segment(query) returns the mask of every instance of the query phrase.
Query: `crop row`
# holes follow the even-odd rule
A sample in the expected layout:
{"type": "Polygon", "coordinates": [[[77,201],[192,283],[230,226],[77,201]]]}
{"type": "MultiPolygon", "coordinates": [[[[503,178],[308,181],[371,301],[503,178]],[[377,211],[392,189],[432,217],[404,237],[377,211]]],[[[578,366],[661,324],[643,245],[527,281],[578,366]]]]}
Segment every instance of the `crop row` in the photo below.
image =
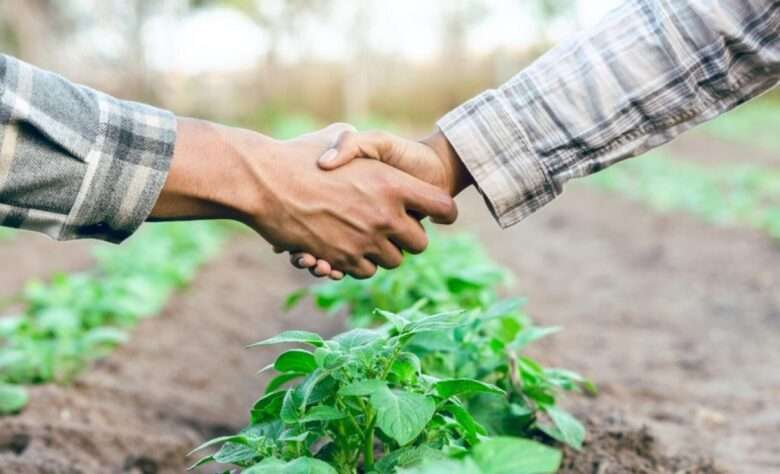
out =
{"type": "Polygon", "coordinates": [[[250,411],[248,426],[237,434],[209,441],[198,449],[219,445],[219,451],[196,462],[196,466],[214,462],[238,466],[243,474],[282,473],[344,474],[361,473],[535,473],[556,472],[562,453],[552,445],[557,441],[580,449],[586,433],[582,424],[557,404],[561,391],[595,391],[591,383],[571,371],[546,368],[523,352],[529,344],[558,330],[535,326],[522,309],[522,300],[500,299],[496,290],[507,281],[507,273],[490,261],[473,239],[465,237],[433,237],[426,253],[408,259],[398,270],[380,272],[370,280],[347,280],[298,291],[287,300],[288,307],[311,295],[319,308],[331,312],[345,310],[353,329],[327,340],[317,334],[303,331],[289,331],[253,345],[293,344],[298,347],[281,352],[274,363],[261,370],[276,373],[250,411]]]}
{"type": "Polygon", "coordinates": [[[660,211],[680,211],[687,212],[719,225],[744,225],[766,232],[773,237],[780,239],[780,172],[756,165],[701,165],[660,155],[624,162],[587,179],[595,186],[624,195],[632,199],[643,202],[660,211]]]}
{"type": "Polygon", "coordinates": [[[199,266],[217,251],[226,234],[224,224],[210,222],[147,225],[124,246],[99,245],[95,247],[96,267],[91,272],[55,275],[49,283],[31,282],[19,297],[22,309],[20,314],[0,317],[0,415],[20,411],[29,399],[23,385],[53,382],[63,383],[71,380],[94,359],[105,355],[117,345],[126,340],[126,332],[141,320],[159,313],[173,290],[183,287],[192,280],[199,266]]]}

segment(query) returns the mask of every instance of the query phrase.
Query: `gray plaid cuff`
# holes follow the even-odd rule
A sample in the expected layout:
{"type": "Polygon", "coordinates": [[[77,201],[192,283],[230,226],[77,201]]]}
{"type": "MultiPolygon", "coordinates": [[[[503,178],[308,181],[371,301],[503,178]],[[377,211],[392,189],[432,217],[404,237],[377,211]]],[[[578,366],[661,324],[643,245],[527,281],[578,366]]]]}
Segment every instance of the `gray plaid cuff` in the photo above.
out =
{"type": "Polygon", "coordinates": [[[99,111],[98,134],[86,158],[87,167],[80,191],[61,234],[60,239],[95,238],[119,243],[132,234],[147,220],[165,183],[173,155],[176,136],[176,119],[172,113],[137,103],[118,100],[101,93],[96,93],[99,111]]]}
{"type": "Polygon", "coordinates": [[[490,90],[472,99],[441,118],[438,125],[470,172],[493,214],[501,226],[505,228],[518,222],[551,201],[560,193],[543,164],[532,151],[525,133],[521,126],[513,120],[511,114],[503,103],[499,92],[490,90]]]}

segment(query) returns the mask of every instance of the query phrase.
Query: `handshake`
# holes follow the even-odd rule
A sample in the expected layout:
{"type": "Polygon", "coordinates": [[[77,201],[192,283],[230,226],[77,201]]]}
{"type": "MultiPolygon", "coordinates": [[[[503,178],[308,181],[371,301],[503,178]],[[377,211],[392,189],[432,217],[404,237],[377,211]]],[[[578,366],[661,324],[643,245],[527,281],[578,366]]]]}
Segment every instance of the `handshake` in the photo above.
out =
{"type": "Polygon", "coordinates": [[[453,197],[472,183],[470,175],[443,134],[439,130],[418,143],[381,132],[358,133],[347,124],[336,124],[289,141],[278,141],[251,131],[183,118],[179,120],[176,147],[168,179],[152,214],[154,219],[209,218],[232,218],[247,224],[267,240],[277,253],[290,252],[293,266],[309,269],[314,276],[339,279],[348,274],[359,279],[374,276],[377,267],[394,268],[401,264],[404,252],[421,253],[429,241],[419,220],[429,216],[436,223],[450,224],[456,220],[457,210],[453,197]]]}

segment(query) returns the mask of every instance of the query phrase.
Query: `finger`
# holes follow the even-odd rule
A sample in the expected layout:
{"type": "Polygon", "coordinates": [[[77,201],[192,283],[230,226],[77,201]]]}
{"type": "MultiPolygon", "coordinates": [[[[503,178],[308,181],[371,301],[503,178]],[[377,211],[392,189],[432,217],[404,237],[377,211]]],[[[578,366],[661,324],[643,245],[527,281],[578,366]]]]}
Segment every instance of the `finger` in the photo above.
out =
{"type": "Polygon", "coordinates": [[[328,276],[331,272],[331,266],[327,261],[323,260],[317,260],[315,266],[309,269],[311,274],[317,277],[323,277],[328,276]]]}
{"type": "Polygon", "coordinates": [[[402,190],[404,202],[407,210],[431,217],[434,222],[442,224],[451,224],[456,221],[458,214],[457,206],[451,196],[437,187],[422,181],[412,176],[401,174],[398,178],[402,184],[397,188],[402,190]]]}
{"type": "Polygon", "coordinates": [[[330,125],[326,127],[320,131],[330,146],[335,146],[342,135],[346,133],[354,133],[358,131],[353,125],[346,123],[337,122],[330,125]]]}
{"type": "Polygon", "coordinates": [[[347,131],[339,136],[333,148],[325,151],[318,161],[319,166],[325,170],[331,170],[342,166],[356,158],[369,158],[385,162],[391,158],[390,152],[398,138],[387,133],[378,131],[370,132],[358,133],[347,131]]]}
{"type": "Polygon", "coordinates": [[[357,279],[366,279],[372,277],[376,273],[377,269],[376,265],[372,262],[366,258],[362,258],[357,262],[358,263],[348,270],[348,274],[357,279]]]}
{"type": "Polygon", "coordinates": [[[418,254],[423,252],[428,246],[428,238],[426,233],[419,221],[412,217],[403,218],[403,220],[389,237],[399,247],[413,254],[418,254]]]}
{"type": "Polygon", "coordinates": [[[307,253],[294,253],[290,255],[290,260],[293,266],[302,269],[311,268],[317,264],[317,260],[314,256],[307,253]]]}
{"type": "Polygon", "coordinates": [[[338,270],[334,270],[332,269],[330,274],[329,277],[331,280],[338,281],[344,278],[344,273],[338,270]]]}
{"type": "Polygon", "coordinates": [[[389,269],[394,269],[401,265],[403,261],[403,255],[396,245],[388,240],[384,240],[379,244],[379,248],[378,250],[367,255],[368,258],[377,265],[389,269]]]}

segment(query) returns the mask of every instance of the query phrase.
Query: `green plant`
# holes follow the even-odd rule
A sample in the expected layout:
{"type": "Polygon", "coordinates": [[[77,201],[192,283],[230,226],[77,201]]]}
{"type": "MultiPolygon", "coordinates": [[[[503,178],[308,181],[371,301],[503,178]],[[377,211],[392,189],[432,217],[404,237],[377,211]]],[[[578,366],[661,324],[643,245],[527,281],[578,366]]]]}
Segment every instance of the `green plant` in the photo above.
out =
{"type": "Polygon", "coordinates": [[[498,300],[497,287],[508,281],[508,273],[489,259],[473,237],[467,235],[443,236],[431,231],[429,249],[421,255],[409,256],[397,270],[381,271],[371,280],[347,279],[296,292],[287,300],[288,307],[298,303],[305,295],[312,295],[318,308],[331,312],[345,308],[351,324],[361,326],[376,323],[374,308],[403,314],[412,319],[420,315],[458,309],[466,310],[463,326],[412,338],[408,349],[419,358],[424,372],[441,377],[474,379],[497,385],[507,392],[506,398],[475,397],[468,402],[471,410],[491,435],[535,436],[542,432],[575,448],[579,448],[585,436],[584,426],[558,405],[559,394],[564,391],[583,391],[595,393],[595,386],[576,373],[567,370],[545,368],[523,352],[529,344],[556,332],[559,328],[535,326],[522,309],[525,301],[517,299],[498,300]]]}
{"type": "Polygon", "coordinates": [[[126,331],[142,319],[159,313],[172,291],[185,285],[193,278],[198,267],[218,249],[225,236],[222,223],[159,224],[146,227],[123,246],[101,246],[96,249],[97,268],[89,273],[56,275],[49,283],[31,282],[19,299],[24,311],[20,315],[0,317],[0,414],[16,412],[26,404],[26,396],[18,385],[70,381],[93,360],[107,354],[112,348],[126,340],[126,331]]]}
{"type": "MultiPolygon", "coordinates": [[[[378,312],[390,322],[383,330],[354,329],[327,341],[312,332],[290,331],[252,346],[288,343],[306,344],[311,350],[291,349],[279,355],[274,364],[266,368],[279,372],[269,383],[265,393],[252,408],[250,425],[239,434],[210,440],[195,451],[214,445],[221,445],[219,452],[201,459],[195,466],[216,462],[240,466],[245,474],[299,472],[330,474],[350,474],[358,472],[384,474],[418,464],[424,460],[464,456],[487,435],[487,431],[469,412],[466,401],[475,395],[503,399],[505,392],[494,385],[470,378],[440,378],[426,372],[418,356],[409,350],[411,342],[423,335],[432,335],[462,327],[468,322],[463,312],[448,312],[427,316],[414,309],[404,313],[378,312]],[[298,378],[303,380],[288,389],[282,387],[298,378]]],[[[557,451],[527,440],[508,462],[508,468],[533,461],[550,469],[535,472],[554,472],[560,459],[557,451]]]]}

